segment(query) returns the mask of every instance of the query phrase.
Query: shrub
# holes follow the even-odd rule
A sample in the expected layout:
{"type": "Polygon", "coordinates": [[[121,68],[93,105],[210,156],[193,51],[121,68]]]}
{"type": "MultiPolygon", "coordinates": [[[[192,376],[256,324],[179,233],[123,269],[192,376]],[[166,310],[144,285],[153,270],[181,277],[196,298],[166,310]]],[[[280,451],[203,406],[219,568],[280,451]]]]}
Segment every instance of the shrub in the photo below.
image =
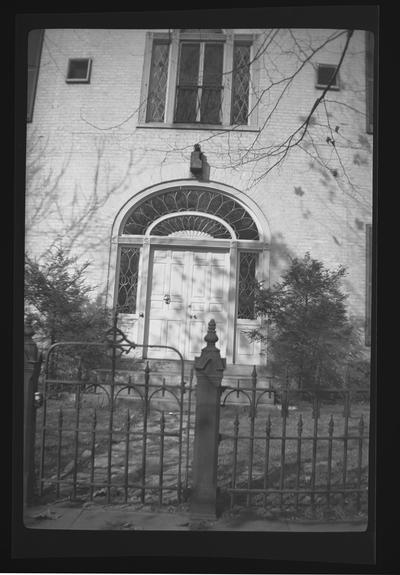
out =
{"type": "Polygon", "coordinates": [[[282,280],[269,289],[259,285],[256,289],[255,303],[257,315],[264,319],[267,331],[260,329],[250,332],[250,339],[267,342],[275,375],[288,381],[297,388],[327,386],[337,387],[343,385],[348,362],[356,362],[360,352],[360,333],[357,325],[348,318],[345,302],[347,296],[342,292],[340,283],[346,272],[344,267],[340,266],[335,270],[328,270],[322,262],[311,258],[308,251],[302,259],[294,258],[289,269],[282,275],[282,280]]]}
{"type": "MultiPolygon", "coordinates": [[[[86,271],[89,266],[88,262],[78,266],[76,258],[69,257],[61,247],[57,247],[41,263],[26,254],[25,261],[25,316],[27,321],[32,324],[39,347],[45,348],[56,342],[65,341],[98,342],[104,340],[105,330],[111,326],[111,313],[102,304],[100,298],[94,300],[90,299],[89,295],[93,288],[86,283],[86,271]]],[[[63,370],[67,370],[70,358],[79,355],[85,357],[87,365],[92,364],[99,351],[91,346],[82,345],[78,348],[65,350],[64,359],[59,358],[60,362],[65,364],[63,370]]]]}

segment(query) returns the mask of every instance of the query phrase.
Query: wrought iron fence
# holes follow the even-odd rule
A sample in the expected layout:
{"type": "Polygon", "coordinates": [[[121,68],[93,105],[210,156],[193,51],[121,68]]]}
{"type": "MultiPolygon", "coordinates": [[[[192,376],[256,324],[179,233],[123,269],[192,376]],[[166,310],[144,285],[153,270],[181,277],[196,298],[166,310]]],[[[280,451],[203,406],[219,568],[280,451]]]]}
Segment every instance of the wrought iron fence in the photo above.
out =
{"type": "Polygon", "coordinates": [[[218,476],[222,503],[225,507],[232,508],[236,506],[263,507],[267,510],[274,510],[281,515],[296,516],[353,517],[367,514],[369,426],[369,389],[329,389],[325,388],[294,390],[287,388],[268,387],[260,388],[257,384],[257,373],[255,367],[250,378],[242,381],[235,386],[225,386],[222,393],[218,476]]]}
{"type": "Polygon", "coordinates": [[[108,343],[66,342],[54,344],[47,354],[41,388],[43,399],[41,415],[38,419],[37,463],[38,495],[49,499],[69,497],[75,499],[111,502],[155,502],[159,504],[184,501],[187,495],[191,472],[193,413],[193,374],[185,381],[183,359],[176,349],[180,364],[179,372],[161,374],[151,368],[151,361],[134,363],[127,372],[121,369],[121,355],[128,354],[135,346],[115,325],[108,333],[108,343]],[[84,351],[96,349],[96,360],[101,369],[93,367],[92,357],[84,351]],[[84,364],[89,357],[92,364],[90,368],[84,364]]]}
{"type": "Polygon", "coordinates": [[[216,348],[215,322],[210,322],[203,354],[195,366],[201,394],[194,384],[193,370],[186,382],[184,361],[177,349],[179,372],[173,371],[155,369],[157,361],[130,360],[129,368],[124,368],[123,357],[129,357],[136,346],[117,328],[116,319],[105,343],[67,342],[54,344],[48,351],[39,388],[43,398],[36,425],[36,474],[39,496],[48,500],[64,498],[87,501],[164,504],[182,503],[192,496],[202,494],[203,483],[195,494],[192,472],[197,471],[197,488],[206,476],[208,489],[216,489],[215,475],[217,471],[220,508],[255,507],[284,516],[347,518],[367,514],[369,443],[369,390],[317,388],[296,390],[278,384],[271,378],[261,383],[255,367],[249,378],[240,378],[234,383],[227,378],[214,394],[221,411],[209,409],[210,381],[220,381],[224,365],[216,348]],[[204,417],[215,424],[216,434],[205,434],[194,463],[194,434],[204,432],[204,417]],[[213,356],[220,358],[213,373],[213,356]],[[216,461],[204,455],[212,450],[216,461]],[[210,468],[202,474],[205,459],[210,468]],[[198,422],[195,427],[195,396],[198,422]]]}

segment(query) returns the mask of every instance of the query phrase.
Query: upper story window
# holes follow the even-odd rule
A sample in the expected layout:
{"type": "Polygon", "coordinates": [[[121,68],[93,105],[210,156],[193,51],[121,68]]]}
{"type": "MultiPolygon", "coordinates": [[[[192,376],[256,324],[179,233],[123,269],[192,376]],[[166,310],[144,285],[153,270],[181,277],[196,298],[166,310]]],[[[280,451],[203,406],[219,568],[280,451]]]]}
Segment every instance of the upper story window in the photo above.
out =
{"type": "Polygon", "coordinates": [[[234,35],[232,31],[225,33],[219,30],[208,30],[177,30],[170,34],[149,34],[147,43],[143,86],[141,100],[144,104],[140,120],[147,123],[184,124],[210,126],[249,125],[254,124],[254,118],[250,118],[251,91],[249,87],[254,86],[254,70],[252,70],[251,57],[253,46],[253,35],[234,35]]]}
{"type": "Polygon", "coordinates": [[[324,89],[329,86],[329,89],[339,90],[339,76],[336,65],[324,64],[318,64],[317,72],[317,76],[316,87],[324,89]]]}
{"type": "Polygon", "coordinates": [[[43,29],[38,29],[36,30],[31,30],[28,35],[28,58],[27,81],[27,121],[31,122],[33,117],[33,113],[36,90],[40,61],[43,39],[43,29]]]}

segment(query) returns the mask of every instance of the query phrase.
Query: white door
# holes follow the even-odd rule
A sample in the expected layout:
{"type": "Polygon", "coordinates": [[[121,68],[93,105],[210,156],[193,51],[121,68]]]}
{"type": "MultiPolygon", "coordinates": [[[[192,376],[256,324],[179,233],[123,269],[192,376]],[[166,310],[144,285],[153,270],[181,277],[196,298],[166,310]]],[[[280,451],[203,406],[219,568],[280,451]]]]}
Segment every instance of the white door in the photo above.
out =
{"type": "MultiPolygon", "coordinates": [[[[172,346],[178,349],[186,359],[194,359],[205,345],[204,339],[210,319],[215,319],[217,327],[218,343],[222,356],[225,356],[227,334],[226,332],[227,316],[229,264],[229,251],[220,251],[154,248],[151,260],[150,293],[147,317],[147,334],[146,343],[150,345],[172,346]]],[[[161,358],[177,358],[176,354],[169,350],[149,348],[147,356],[161,358]]]]}

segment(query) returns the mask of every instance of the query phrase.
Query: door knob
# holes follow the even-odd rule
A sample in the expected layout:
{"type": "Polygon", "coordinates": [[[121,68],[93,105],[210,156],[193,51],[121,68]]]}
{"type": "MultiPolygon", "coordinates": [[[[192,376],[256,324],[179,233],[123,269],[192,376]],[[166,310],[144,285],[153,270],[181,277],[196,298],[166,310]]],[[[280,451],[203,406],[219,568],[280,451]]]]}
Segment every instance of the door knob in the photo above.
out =
{"type": "Polygon", "coordinates": [[[170,304],[170,296],[169,294],[165,294],[163,299],[166,304],[170,304]]]}
{"type": "Polygon", "coordinates": [[[144,317],[144,313],[142,311],[140,314],[139,312],[139,317],[142,318],[144,317]]]}
{"type": "Polygon", "coordinates": [[[193,314],[193,316],[191,313],[190,318],[192,318],[197,319],[197,315],[193,314]]]}

